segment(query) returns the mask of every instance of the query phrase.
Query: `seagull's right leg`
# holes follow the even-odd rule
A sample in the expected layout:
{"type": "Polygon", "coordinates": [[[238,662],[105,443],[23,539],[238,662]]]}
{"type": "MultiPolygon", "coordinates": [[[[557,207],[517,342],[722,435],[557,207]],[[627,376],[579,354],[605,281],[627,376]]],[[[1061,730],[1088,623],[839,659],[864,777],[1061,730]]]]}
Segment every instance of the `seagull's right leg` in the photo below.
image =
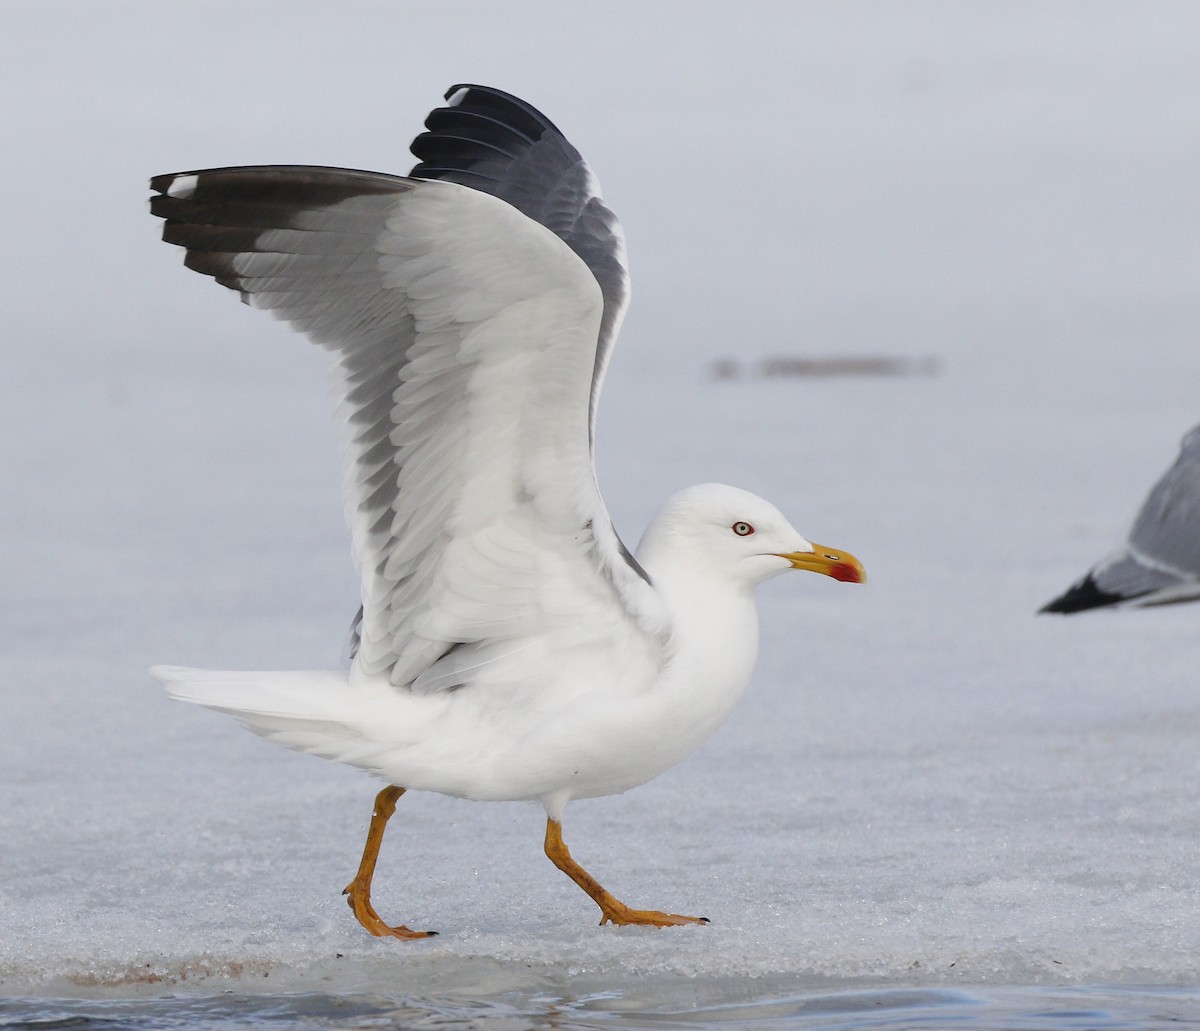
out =
{"type": "Polygon", "coordinates": [[[396,802],[405,792],[404,787],[388,786],[377,794],[363,854],[357,874],[343,892],[348,898],[348,902],[360,924],[373,936],[392,936],[406,940],[430,937],[436,935],[437,931],[413,931],[403,925],[389,926],[378,915],[371,904],[370,895],[371,883],[385,828],[388,820],[394,812],[396,802]]]}
{"type": "Polygon", "coordinates": [[[596,902],[602,913],[601,925],[611,922],[616,925],[648,925],[660,927],[690,924],[709,924],[708,918],[672,914],[654,910],[639,910],[631,908],[613,896],[573,859],[562,837],[561,822],[548,815],[544,848],[545,853],[555,866],[566,874],[596,902]]]}

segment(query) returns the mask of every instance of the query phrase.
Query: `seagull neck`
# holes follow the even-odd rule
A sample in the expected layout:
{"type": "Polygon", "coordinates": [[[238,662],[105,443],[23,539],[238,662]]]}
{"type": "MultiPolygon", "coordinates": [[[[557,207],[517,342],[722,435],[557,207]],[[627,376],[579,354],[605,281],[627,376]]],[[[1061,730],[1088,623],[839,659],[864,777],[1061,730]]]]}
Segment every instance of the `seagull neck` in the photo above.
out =
{"type": "Polygon", "coordinates": [[[678,644],[683,644],[696,655],[706,656],[724,666],[719,656],[740,655],[748,644],[752,657],[757,645],[757,613],[752,585],[735,580],[689,558],[648,548],[645,555],[639,554],[639,559],[671,614],[672,635],[678,644]]]}
{"type": "Polygon", "coordinates": [[[648,553],[646,568],[671,615],[672,657],[655,693],[671,711],[672,724],[682,746],[690,750],[719,726],[745,692],[755,665],[758,642],[757,614],[752,588],[719,576],[709,569],[698,568],[695,564],[648,553]]]}
{"type": "Polygon", "coordinates": [[[666,553],[654,549],[638,553],[637,559],[660,594],[674,603],[687,603],[687,598],[702,597],[706,602],[717,603],[723,601],[754,605],[753,585],[740,582],[688,557],[666,553]]]}

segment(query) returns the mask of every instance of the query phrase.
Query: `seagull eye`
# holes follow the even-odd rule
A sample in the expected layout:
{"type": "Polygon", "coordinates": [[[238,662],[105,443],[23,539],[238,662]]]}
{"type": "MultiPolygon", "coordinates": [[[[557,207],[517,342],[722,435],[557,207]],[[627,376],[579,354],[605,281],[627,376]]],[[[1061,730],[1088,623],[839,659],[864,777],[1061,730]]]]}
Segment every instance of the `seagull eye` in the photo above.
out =
{"type": "Polygon", "coordinates": [[[745,537],[755,532],[753,525],[743,521],[738,521],[733,524],[731,528],[735,534],[745,537]]]}

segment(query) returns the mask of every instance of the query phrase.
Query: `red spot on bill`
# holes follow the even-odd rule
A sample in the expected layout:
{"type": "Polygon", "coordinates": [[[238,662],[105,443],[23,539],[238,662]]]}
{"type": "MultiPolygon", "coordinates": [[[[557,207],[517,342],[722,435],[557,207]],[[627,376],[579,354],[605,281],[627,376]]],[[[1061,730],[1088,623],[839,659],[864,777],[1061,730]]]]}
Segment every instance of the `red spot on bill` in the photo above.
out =
{"type": "Polygon", "coordinates": [[[865,578],[859,568],[849,563],[840,562],[833,565],[829,571],[829,575],[838,581],[854,583],[859,583],[863,582],[865,578]]]}

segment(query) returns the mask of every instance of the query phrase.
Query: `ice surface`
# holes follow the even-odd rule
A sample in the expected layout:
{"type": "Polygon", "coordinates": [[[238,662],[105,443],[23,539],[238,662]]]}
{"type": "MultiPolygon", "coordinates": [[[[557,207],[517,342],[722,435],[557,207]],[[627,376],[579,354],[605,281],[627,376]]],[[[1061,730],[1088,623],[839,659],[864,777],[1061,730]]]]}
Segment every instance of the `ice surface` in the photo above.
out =
{"type": "Polygon", "coordinates": [[[522,5],[536,30],[481,5],[465,24],[456,8],[291,6],[237,6],[237,34],[211,5],[160,10],[130,30],[130,8],[22,4],[4,7],[4,160],[6,373],[0,380],[3,689],[0,693],[0,994],[125,995],[204,990],[475,994],[505,990],[650,993],[683,981],[699,1001],[733,983],[836,985],[1198,983],[1200,811],[1200,605],[1051,619],[1033,611],[1124,534],[1140,501],[1198,415],[1200,7],[1099,4],[690,5],[684,27],[655,5],[613,5],[605,15],[550,3],[522,5]],[[597,928],[595,907],[542,857],[539,810],[407,795],[386,840],[376,888],[381,913],[443,934],[410,946],[364,936],[338,893],[354,871],[376,785],[357,772],[271,748],[218,716],[169,703],[144,672],[154,662],[253,668],[335,666],[356,604],[320,353],[181,267],[144,207],[149,175],[225,163],[304,162],[405,170],[407,142],[444,87],[462,79],[495,83],[540,105],[590,158],[628,232],[636,294],[600,413],[601,483],[618,526],[630,541],[672,488],[723,479],[769,496],[811,537],[860,555],[872,578],[866,589],[792,576],[762,589],[762,660],[749,698],[710,743],[673,772],[625,796],[572,805],[565,832],[575,856],[627,902],[709,915],[711,926],[669,931],[597,928]],[[938,358],[937,376],[715,379],[713,362],[810,355],[938,358]]]}

